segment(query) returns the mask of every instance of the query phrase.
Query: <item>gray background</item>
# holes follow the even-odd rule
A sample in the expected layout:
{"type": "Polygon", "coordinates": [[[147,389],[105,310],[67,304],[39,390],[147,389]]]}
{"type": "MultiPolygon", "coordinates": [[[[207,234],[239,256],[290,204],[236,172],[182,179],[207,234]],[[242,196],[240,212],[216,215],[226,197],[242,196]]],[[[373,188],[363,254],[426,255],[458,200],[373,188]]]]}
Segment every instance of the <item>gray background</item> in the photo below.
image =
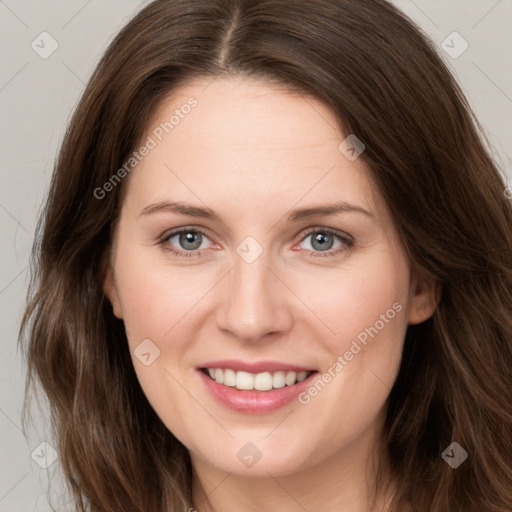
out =
{"type": "MultiPolygon", "coordinates": [[[[52,449],[41,442],[56,446],[43,428],[44,400],[40,412],[24,437],[21,428],[21,411],[23,399],[25,370],[17,345],[17,332],[23,308],[28,280],[28,259],[38,214],[49,183],[55,155],[71,112],[79,97],[92,70],[112,37],[133,13],[147,3],[135,0],[0,0],[0,113],[0,237],[1,255],[0,280],[0,512],[50,511],[45,496],[50,477],[55,498],[63,495],[57,462],[41,468],[51,461],[52,449]],[[31,46],[34,40],[42,47],[40,34],[45,30],[58,42],[58,49],[44,60],[31,46]]],[[[437,45],[468,97],[490,140],[492,152],[509,185],[512,185],[512,74],[510,56],[512,52],[512,0],[395,0],[395,4],[401,8],[427,32],[437,45]],[[455,59],[444,50],[443,41],[452,47],[451,52],[458,52],[462,48],[460,39],[446,38],[456,30],[469,44],[468,49],[455,59]]],[[[45,50],[49,48],[49,40],[45,39],[45,50]]]]}

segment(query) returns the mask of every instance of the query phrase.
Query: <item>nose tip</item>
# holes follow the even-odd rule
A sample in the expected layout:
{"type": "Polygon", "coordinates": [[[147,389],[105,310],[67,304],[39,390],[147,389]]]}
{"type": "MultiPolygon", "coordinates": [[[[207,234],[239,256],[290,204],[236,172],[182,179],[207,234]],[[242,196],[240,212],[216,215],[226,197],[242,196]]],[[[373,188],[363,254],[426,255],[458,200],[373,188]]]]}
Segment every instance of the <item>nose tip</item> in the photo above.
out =
{"type": "MultiPolygon", "coordinates": [[[[226,278],[222,295],[217,311],[217,324],[219,329],[245,342],[255,342],[272,334],[282,333],[290,329],[292,322],[292,317],[287,300],[286,291],[275,274],[271,271],[265,258],[261,256],[249,263],[242,257],[238,258],[232,270],[226,278]]],[[[249,250],[254,254],[254,248],[249,245],[249,250]]]]}

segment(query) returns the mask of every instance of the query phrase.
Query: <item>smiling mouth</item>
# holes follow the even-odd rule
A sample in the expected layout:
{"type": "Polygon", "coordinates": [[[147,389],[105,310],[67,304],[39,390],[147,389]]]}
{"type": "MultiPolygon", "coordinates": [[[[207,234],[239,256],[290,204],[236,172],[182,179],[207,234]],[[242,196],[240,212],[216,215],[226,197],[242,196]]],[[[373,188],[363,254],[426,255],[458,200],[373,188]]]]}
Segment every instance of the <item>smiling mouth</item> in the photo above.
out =
{"type": "Polygon", "coordinates": [[[300,372],[288,371],[262,372],[256,374],[243,371],[236,371],[231,369],[217,368],[201,368],[201,371],[214,381],[227,387],[235,388],[241,391],[268,391],[294,385],[305,380],[314,373],[318,373],[315,371],[304,371],[300,372]]]}

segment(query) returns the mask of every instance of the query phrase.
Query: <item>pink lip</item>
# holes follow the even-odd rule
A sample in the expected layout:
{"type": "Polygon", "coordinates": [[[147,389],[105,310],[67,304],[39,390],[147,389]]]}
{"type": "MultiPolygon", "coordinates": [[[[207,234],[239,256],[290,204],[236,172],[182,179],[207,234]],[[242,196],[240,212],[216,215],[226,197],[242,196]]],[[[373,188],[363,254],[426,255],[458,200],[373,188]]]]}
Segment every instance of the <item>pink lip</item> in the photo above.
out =
{"type": "Polygon", "coordinates": [[[236,371],[243,371],[255,374],[270,371],[268,372],[283,371],[294,371],[298,373],[306,371],[314,371],[313,369],[309,368],[272,361],[263,361],[255,363],[249,363],[237,360],[221,360],[204,363],[200,368],[215,368],[232,369],[236,371]]]}
{"type": "MultiPolygon", "coordinates": [[[[221,404],[237,412],[255,414],[260,414],[269,413],[283,407],[291,402],[312,383],[312,380],[318,375],[318,371],[309,376],[305,380],[293,385],[267,391],[241,391],[234,387],[229,387],[218,383],[207,375],[202,370],[198,370],[198,374],[203,381],[211,395],[221,404]]],[[[226,366],[222,365],[212,366],[217,368],[226,366]]],[[[228,364],[226,367],[236,369],[228,364]]],[[[247,371],[243,369],[239,371],[247,371]]]]}

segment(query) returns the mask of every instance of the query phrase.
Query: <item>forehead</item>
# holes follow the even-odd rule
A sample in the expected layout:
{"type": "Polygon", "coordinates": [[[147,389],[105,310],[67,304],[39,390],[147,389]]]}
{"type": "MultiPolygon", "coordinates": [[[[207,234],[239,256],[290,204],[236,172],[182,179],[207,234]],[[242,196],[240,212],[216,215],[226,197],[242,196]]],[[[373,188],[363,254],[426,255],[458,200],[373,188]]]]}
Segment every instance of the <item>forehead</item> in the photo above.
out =
{"type": "Polygon", "coordinates": [[[320,145],[335,144],[342,134],[334,115],[327,107],[314,98],[285,90],[258,80],[245,78],[223,79],[218,78],[212,81],[198,81],[190,83],[177,90],[161,104],[150,124],[156,126],[171,111],[185,105],[190,98],[196,98],[197,105],[180,123],[172,133],[178,137],[187,134],[187,126],[193,125],[195,135],[202,144],[206,144],[212,152],[228,143],[233,147],[239,145],[246,149],[250,147],[257,151],[259,145],[264,145],[266,151],[274,149],[305,149],[320,145]]]}
{"type": "Polygon", "coordinates": [[[147,126],[143,142],[151,138],[154,147],[136,166],[129,188],[140,202],[173,199],[203,198],[208,203],[225,203],[228,197],[231,204],[238,202],[254,208],[282,206],[284,210],[297,201],[322,202],[349,199],[368,209],[378,209],[368,167],[360,158],[351,162],[338,148],[346,136],[342,131],[333,112],[321,102],[311,97],[293,93],[264,82],[245,78],[210,78],[191,82],[172,92],[158,107],[147,126]]]}

